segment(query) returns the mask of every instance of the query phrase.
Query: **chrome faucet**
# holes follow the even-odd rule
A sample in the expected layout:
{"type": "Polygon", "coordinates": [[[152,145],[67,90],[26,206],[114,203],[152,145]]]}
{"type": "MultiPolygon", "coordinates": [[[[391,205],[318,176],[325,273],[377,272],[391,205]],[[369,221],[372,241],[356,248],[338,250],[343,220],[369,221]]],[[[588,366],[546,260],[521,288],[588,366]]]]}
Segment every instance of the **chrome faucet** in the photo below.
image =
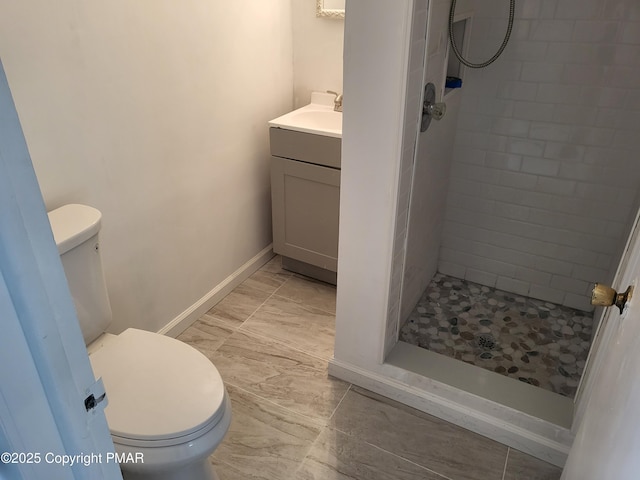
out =
{"type": "Polygon", "coordinates": [[[334,100],[334,111],[338,112],[342,112],[342,109],[343,95],[338,93],[338,92],[327,90],[327,93],[333,94],[336,96],[334,100]]]}

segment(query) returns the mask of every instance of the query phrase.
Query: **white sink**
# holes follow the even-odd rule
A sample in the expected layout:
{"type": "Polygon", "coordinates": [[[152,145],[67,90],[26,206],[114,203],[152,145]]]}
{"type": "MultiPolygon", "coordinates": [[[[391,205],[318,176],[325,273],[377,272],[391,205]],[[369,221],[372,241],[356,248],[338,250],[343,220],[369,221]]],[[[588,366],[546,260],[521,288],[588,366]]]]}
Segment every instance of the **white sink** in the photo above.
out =
{"type": "Polygon", "coordinates": [[[340,138],[342,137],[342,113],[334,111],[334,105],[333,103],[334,95],[315,92],[312,95],[312,103],[268,122],[269,126],[308,133],[340,138]]]}

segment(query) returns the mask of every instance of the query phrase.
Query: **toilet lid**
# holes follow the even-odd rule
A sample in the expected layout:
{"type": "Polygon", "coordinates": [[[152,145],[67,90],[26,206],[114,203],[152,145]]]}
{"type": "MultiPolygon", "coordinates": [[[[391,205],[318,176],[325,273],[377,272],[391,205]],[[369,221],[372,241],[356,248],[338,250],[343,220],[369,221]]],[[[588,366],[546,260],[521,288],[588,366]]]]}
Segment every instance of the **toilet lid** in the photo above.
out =
{"type": "Polygon", "coordinates": [[[223,382],[215,366],[202,354],[192,347],[178,340],[162,335],[135,329],[128,329],[89,356],[96,377],[102,377],[107,394],[108,404],[105,412],[110,430],[113,436],[137,440],[163,440],[188,435],[212,423],[216,423],[224,412],[223,404],[225,393],[223,382]]]}

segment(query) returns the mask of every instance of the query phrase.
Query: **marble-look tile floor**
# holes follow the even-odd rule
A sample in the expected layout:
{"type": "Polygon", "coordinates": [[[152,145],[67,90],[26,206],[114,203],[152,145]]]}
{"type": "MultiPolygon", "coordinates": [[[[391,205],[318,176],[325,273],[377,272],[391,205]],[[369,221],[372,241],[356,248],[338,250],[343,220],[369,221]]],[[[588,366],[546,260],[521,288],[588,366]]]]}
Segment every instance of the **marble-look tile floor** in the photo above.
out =
{"type": "Polygon", "coordinates": [[[584,368],[590,346],[593,319],[592,314],[491,288],[438,273],[434,277],[401,329],[400,339],[409,343],[569,397],[574,397],[584,368]]]}
{"type": "Polygon", "coordinates": [[[335,287],[281,270],[279,257],[275,257],[181,334],[178,338],[193,346],[210,358],[220,371],[232,401],[233,419],[229,432],[211,459],[221,480],[556,480],[560,478],[560,469],[486,438],[327,375],[327,363],[333,352],[335,312],[335,287]]]}

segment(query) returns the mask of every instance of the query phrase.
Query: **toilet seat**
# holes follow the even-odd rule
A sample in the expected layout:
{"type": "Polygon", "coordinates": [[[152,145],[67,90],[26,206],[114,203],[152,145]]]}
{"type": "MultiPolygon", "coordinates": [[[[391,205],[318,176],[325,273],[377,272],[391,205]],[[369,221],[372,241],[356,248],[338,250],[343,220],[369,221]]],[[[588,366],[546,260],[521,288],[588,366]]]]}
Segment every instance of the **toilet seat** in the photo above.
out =
{"type": "Polygon", "coordinates": [[[136,329],[128,329],[91,353],[90,358],[96,377],[102,377],[107,394],[108,403],[105,412],[114,442],[134,446],[168,446],[187,442],[204,434],[215,426],[225,414],[226,394],[222,378],[211,361],[191,346],[170,337],[136,329]]]}

